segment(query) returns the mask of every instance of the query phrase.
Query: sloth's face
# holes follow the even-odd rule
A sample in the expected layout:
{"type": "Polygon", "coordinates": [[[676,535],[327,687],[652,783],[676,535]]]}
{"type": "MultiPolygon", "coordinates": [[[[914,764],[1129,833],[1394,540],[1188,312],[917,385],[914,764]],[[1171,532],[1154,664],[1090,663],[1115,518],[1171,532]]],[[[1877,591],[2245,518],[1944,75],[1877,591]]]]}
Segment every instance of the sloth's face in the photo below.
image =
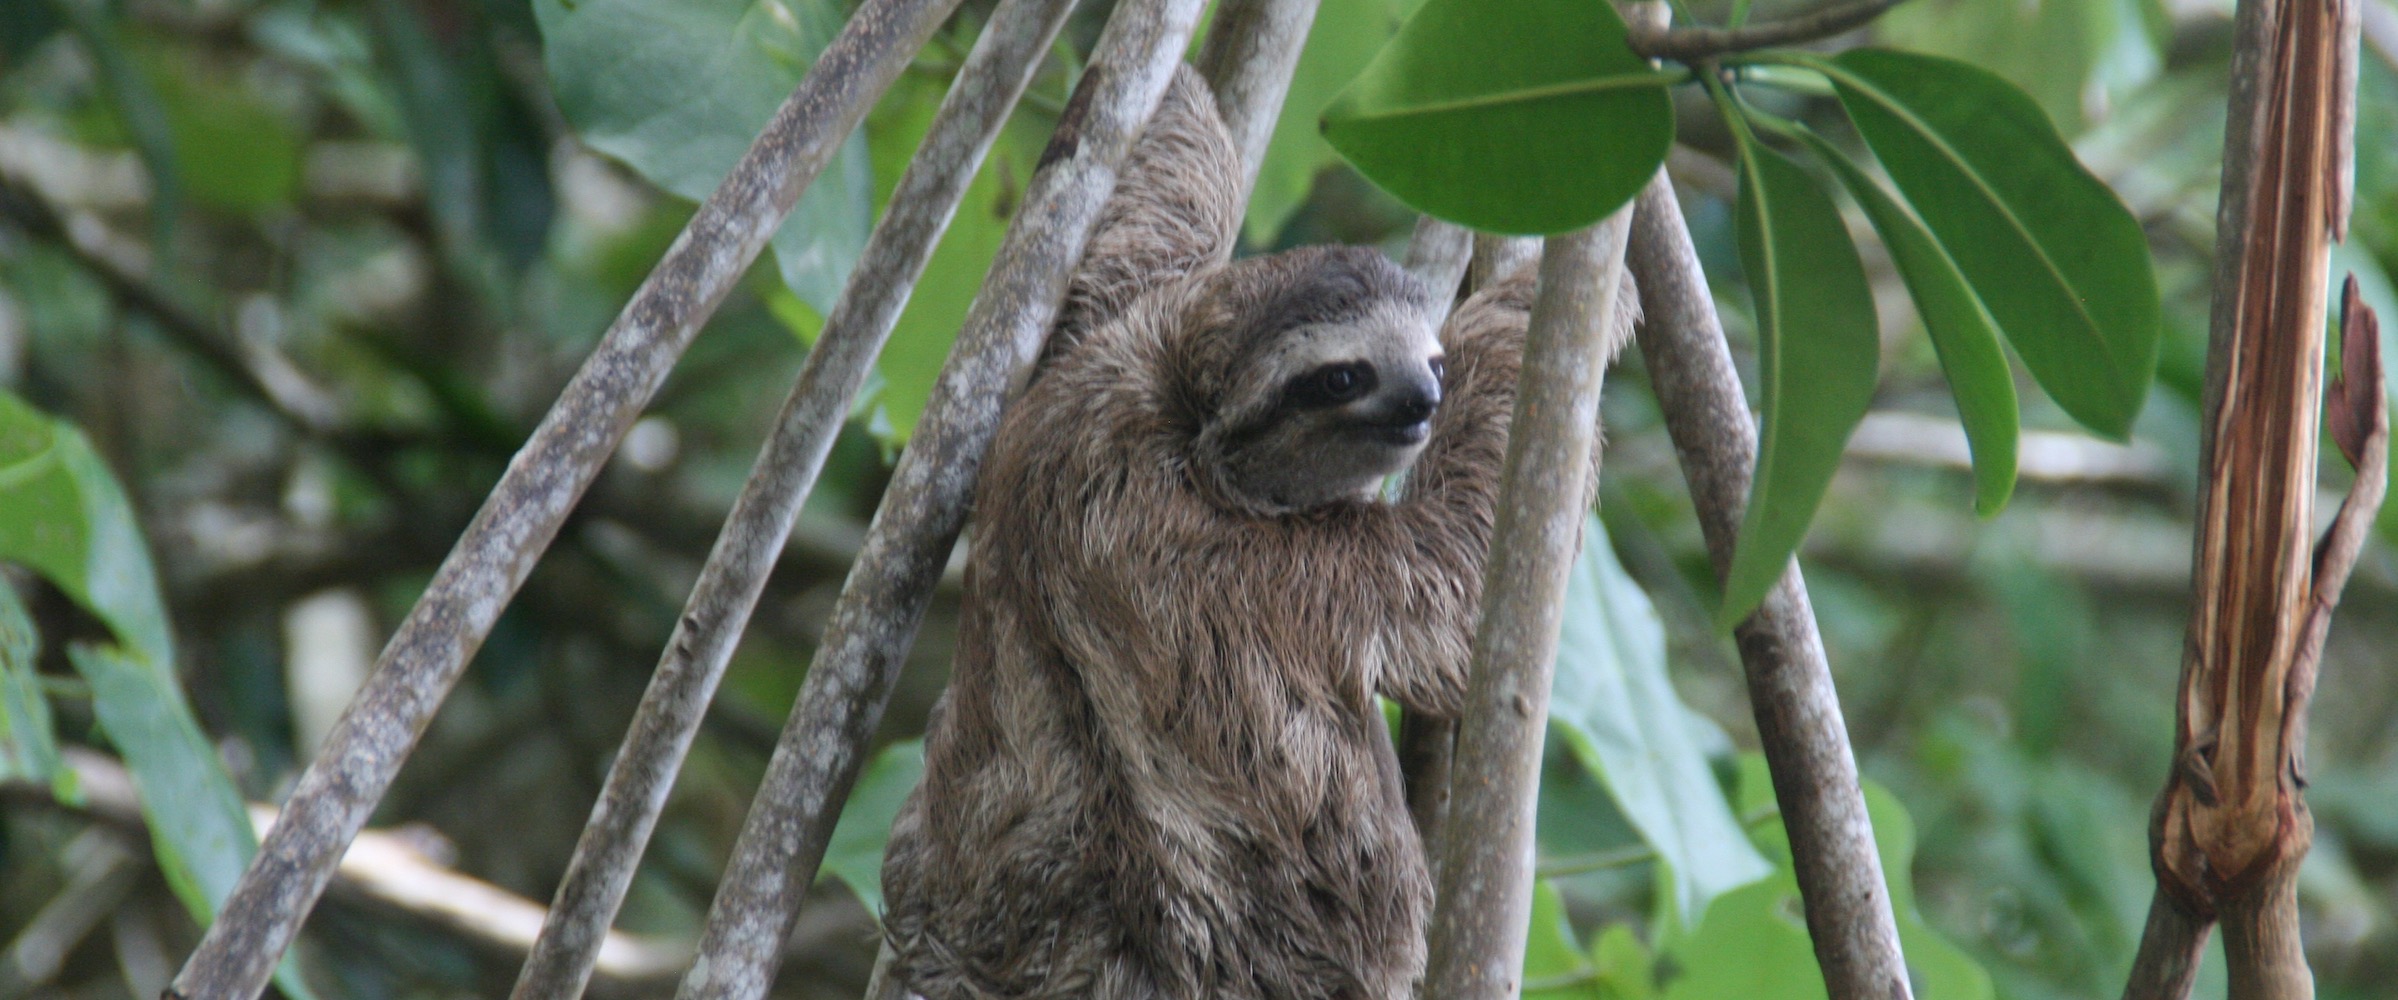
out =
{"type": "Polygon", "coordinates": [[[1235,334],[1243,349],[1229,357],[1223,393],[1213,419],[1201,433],[1230,487],[1252,505],[1269,510],[1302,510],[1341,500],[1372,497],[1386,477],[1405,469],[1423,449],[1442,395],[1443,357],[1437,336],[1438,315],[1422,285],[1370,250],[1311,254],[1306,268],[1279,277],[1261,308],[1243,310],[1246,329],[1235,334]]]}

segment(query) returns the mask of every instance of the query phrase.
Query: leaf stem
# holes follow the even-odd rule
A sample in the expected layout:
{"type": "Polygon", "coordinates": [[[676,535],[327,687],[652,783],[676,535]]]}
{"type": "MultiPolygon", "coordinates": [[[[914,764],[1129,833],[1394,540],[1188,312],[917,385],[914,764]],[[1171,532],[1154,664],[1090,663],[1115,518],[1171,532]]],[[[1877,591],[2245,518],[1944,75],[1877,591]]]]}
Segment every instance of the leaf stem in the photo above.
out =
{"type": "Polygon", "coordinates": [[[1905,0],[1858,0],[1821,9],[1811,14],[1751,27],[1741,26],[1747,4],[1744,0],[1735,6],[1733,26],[1727,28],[1689,27],[1652,32],[1634,30],[1630,38],[1632,48],[1643,56],[1694,64],[1732,53],[1821,40],[1864,25],[1905,0]]]}
{"type": "Polygon", "coordinates": [[[1695,75],[1690,69],[1663,69],[1552,84],[1404,107],[1387,112],[1355,115],[1350,122],[1366,122],[1480,109],[1532,101],[1616,91],[1672,86],[1691,82],[1695,75]]]}

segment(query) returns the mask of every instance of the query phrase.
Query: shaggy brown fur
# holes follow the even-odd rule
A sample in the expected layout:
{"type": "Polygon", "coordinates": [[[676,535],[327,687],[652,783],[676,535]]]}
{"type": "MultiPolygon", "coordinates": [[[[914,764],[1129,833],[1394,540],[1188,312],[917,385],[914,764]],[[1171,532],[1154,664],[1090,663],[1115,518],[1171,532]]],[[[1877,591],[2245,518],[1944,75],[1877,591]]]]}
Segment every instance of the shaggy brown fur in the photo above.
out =
{"type": "Polygon", "coordinates": [[[898,979],[923,998],[1220,998],[1224,1000],[1399,1000],[1421,970],[1431,888],[1375,694],[1442,715],[1459,706],[1531,292],[1524,274],[1468,301],[1440,333],[1442,396],[1406,497],[1395,504],[1355,495],[1298,509],[1243,487],[1242,450],[1271,440],[1234,427],[1266,360],[1313,330],[1413,322],[1426,333],[1444,301],[1370,250],[1316,247],[1223,266],[1238,218],[1229,191],[1237,163],[1208,97],[1186,68],[1149,130],[1095,240],[1044,368],[1005,419],[979,483],[960,652],[927,741],[927,776],[895,826],[883,875],[898,979]]]}

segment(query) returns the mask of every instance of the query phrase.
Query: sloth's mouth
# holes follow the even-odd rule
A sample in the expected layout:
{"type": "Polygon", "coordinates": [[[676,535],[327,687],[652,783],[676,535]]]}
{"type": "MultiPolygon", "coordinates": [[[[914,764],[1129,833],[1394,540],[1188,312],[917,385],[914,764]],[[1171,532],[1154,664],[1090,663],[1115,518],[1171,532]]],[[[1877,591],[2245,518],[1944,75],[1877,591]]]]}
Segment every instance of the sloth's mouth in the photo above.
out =
{"type": "Polygon", "coordinates": [[[1429,419],[1403,424],[1368,424],[1363,428],[1370,436],[1383,443],[1399,447],[1410,447],[1424,443],[1429,435],[1429,419]]]}

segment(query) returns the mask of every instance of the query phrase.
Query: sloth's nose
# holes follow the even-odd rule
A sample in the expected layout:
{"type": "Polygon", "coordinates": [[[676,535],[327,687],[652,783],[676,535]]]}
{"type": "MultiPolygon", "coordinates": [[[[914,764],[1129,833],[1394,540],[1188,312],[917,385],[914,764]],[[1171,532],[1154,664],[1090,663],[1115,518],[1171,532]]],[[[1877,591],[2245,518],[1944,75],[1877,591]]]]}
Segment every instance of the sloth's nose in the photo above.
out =
{"type": "Polygon", "coordinates": [[[1403,426],[1421,423],[1428,419],[1436,409],[1441,397],[1438,383],[1428,378],[1421,378],[1399,387],[1394,387],[1394,397],[1388,410],[1390,423],[1403,426]]]}

